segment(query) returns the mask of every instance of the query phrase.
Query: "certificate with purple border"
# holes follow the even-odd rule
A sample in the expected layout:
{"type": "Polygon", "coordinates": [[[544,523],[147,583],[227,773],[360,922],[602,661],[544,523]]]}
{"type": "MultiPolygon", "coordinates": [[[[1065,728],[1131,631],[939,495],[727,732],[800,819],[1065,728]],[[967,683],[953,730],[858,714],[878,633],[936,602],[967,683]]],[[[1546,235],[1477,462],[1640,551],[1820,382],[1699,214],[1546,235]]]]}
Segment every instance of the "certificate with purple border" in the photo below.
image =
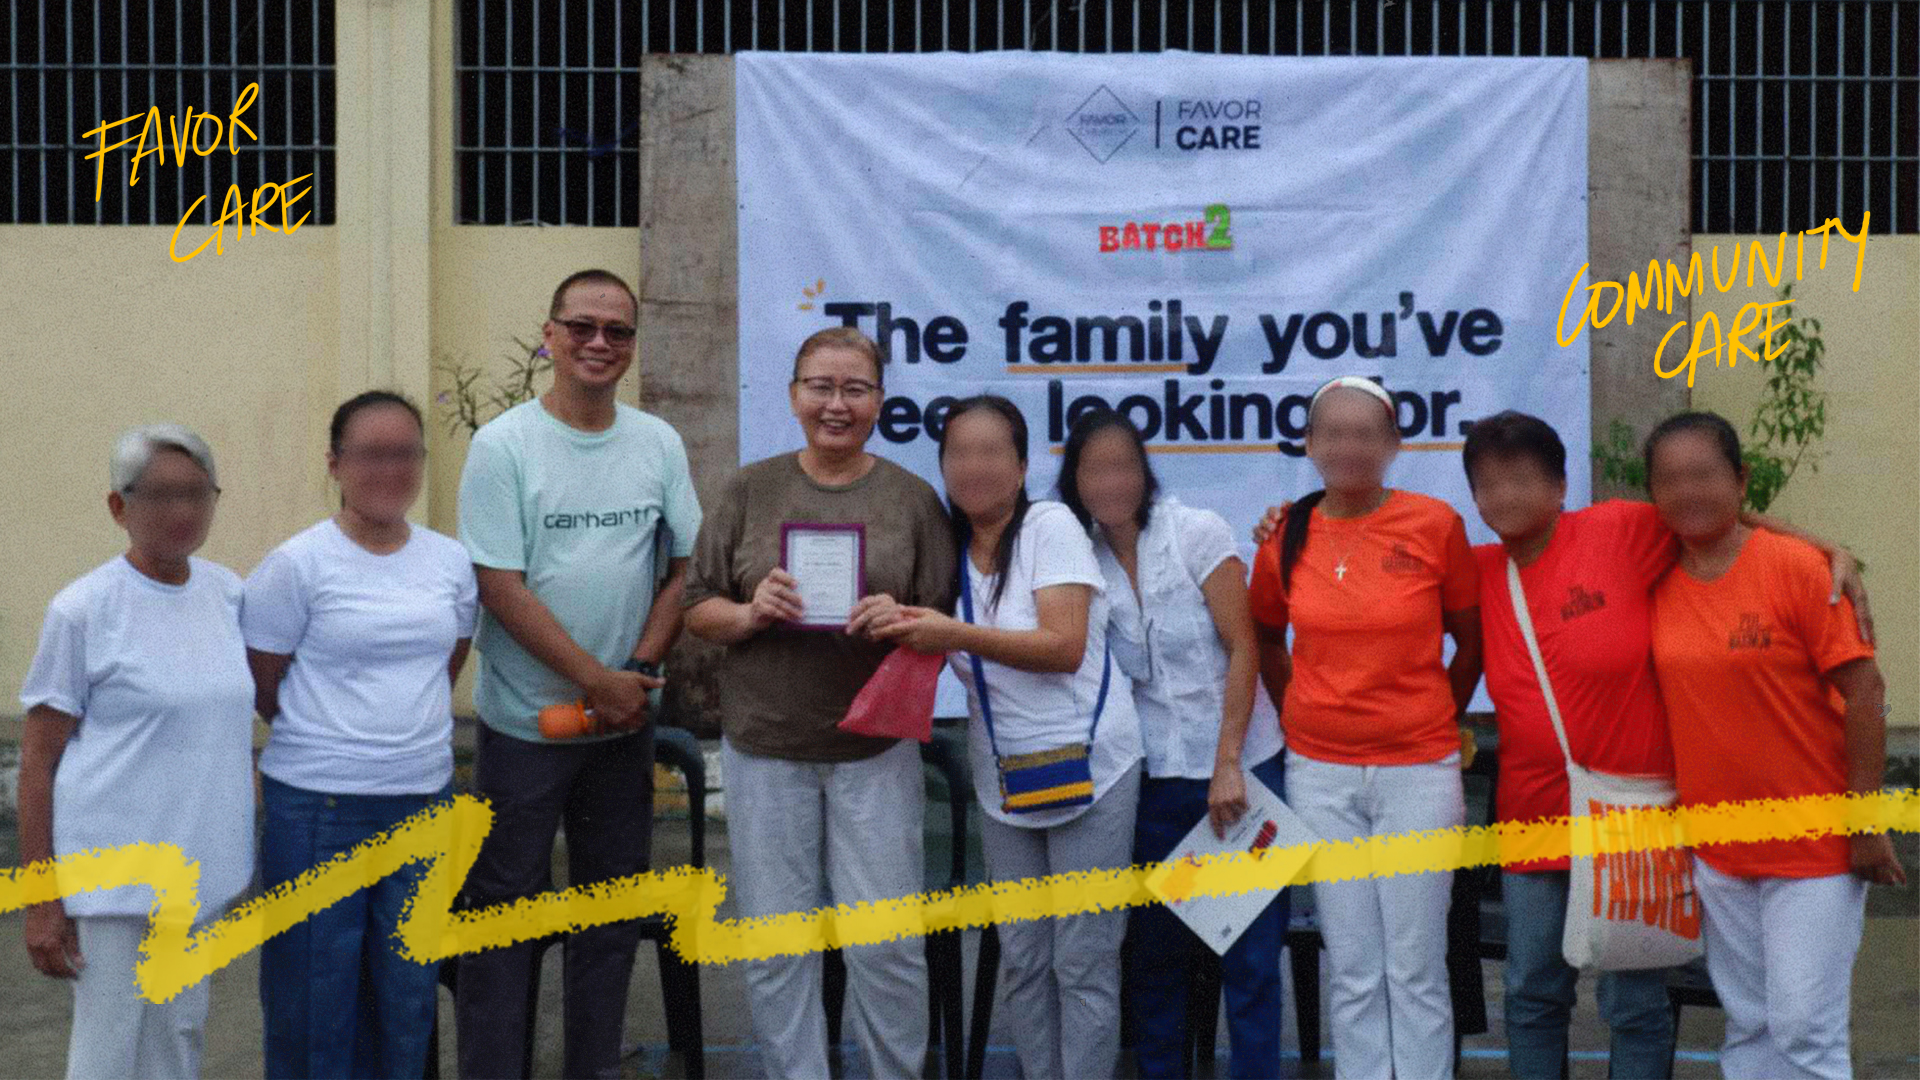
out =
{"type": "Polygon", "coordinates": [[[855,605],[865,593],[863,524],[788,523],[781,525],[781,567],[797,581],[802,604],[803,618],[791,625],[814,629],[843,629],[850,619],[855,605]]]}

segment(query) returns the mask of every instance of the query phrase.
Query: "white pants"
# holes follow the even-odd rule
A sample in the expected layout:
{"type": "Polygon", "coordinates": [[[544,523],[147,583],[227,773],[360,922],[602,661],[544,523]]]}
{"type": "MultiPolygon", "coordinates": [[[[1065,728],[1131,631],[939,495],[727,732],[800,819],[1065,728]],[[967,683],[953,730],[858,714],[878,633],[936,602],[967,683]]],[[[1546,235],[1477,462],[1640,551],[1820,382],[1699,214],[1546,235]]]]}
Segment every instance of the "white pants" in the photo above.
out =
{"type": "MultiPolygon", "coordinates": [[[[1343,1078],[1421,1080],[1453,1076],[1453,1022],[1446,954],[1452,875],[1449,871],[1413,874],[1390,873],[1354,881],[1318,882],[1313,885],[1318,922],[1328,953],[1330,1022],[1336,1075],[1343,1078]]],[[[1458,753],[1436,762],[1404,766],[1356,766],[1319,761],[1288,751],[1287,804],[1319,839],[1330,841],[1461,826],[1466,818],[1458,753]]]]}
{"type": "Polygon", "coordinates": [[[148,921],[142,917],[99,916],[75,918],[83,968],[74,984],[75,1003],[66,1074],[69,1080],[109,1080],[113,1078],[140,1078],[144,1080],[191,1080],[199,1075],[209,1003],[209,979],[202,980],[161,1005],[142,999],[133,979],[148,921]]]}
{"type": "MultiPolygon", "coordinates": [[[[1114,1076],[1119,1056],[1120,1001],[1120,951],[1127,923],[1127,908],[999,924],[1001,997],[1024,1080],[1103,1080],[1114,1076]]],[[[1048,828],[1023,828],[982,816],[982,850],[988,877],[997,883],[1071,872],[1123,868],[1130,865],[1140,783],[1141,765],[1135,764],[1076,819],[1048,828]]]]}
{"type": "MultiPolygon", "coordinates": [[[[742,918],[760,918],[827,905],[879,901],[914,895],[926,890],[923,851],[925,789],[918,743],[908,739],[871,758],[848,763],[809,763],[747,754],[723,739],[723,768],[732,863],[730,885],[742,918]]],[[[925,946],[923,937],[906,937],[883,943],[845,947],[850,1026],[876,1077],[919,1077],[929,1037],[925,946]]],[[[821,952],[746,962],[752,1028],[770,1080],[827,1078],[827,1036],[822,991],[821,952]]]]}
{"type": "Polygon", "coordinates": [[[1803,879],[1733,877],[1717,871],[1696,855],[1693,865],[1702,908],[1708,972],[1726,1013],[1725,1039],[1721,1052],[1721,1069],[1727,1078],[1849,1077],[1851,1073],[1849,1032],[1852,971],[1862,935],[1867,882],[1850,874],[1803,879]]]}

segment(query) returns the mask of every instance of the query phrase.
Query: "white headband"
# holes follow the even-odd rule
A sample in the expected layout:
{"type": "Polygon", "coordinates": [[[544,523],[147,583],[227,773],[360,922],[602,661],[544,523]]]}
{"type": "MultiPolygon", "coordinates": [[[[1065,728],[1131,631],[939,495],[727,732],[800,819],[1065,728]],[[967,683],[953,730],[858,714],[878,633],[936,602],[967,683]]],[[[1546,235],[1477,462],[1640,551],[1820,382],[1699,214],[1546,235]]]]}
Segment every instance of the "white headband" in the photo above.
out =
{"type": "Polygon", "coordinates": [[[1391,420],[1397,425],[1397,409],[1389,393],[1379,384],[1369,379],[1353,376],[1340,376],[1329,381],[1316,390],[1309,403],[1309,416],[1321,397],[1331,389],[1344,388],[1359,390],[1371,395],[1383,404],[1387,411],[1391,420]]]}

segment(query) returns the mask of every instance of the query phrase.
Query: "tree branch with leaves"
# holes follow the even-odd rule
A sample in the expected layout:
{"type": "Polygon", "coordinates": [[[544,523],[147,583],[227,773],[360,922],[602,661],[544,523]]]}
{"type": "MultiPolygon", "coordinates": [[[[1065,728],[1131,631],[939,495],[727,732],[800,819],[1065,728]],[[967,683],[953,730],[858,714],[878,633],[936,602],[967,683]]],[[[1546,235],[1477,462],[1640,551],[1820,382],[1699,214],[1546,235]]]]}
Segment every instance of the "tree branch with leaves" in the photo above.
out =
{"type": "Polygon", "coordinates": [[[487,367],[462,361],[444,360],[434,367],[449,379],[452,385],[435,396],[438,411],[450,435],[466,431],[469,438],[484,424],[505,411],[537,396],[537,381],[552,371],[552,361],[542,344],[514,337],[519,353],[507,355],[507,372],[490,379],[487,367]]]}

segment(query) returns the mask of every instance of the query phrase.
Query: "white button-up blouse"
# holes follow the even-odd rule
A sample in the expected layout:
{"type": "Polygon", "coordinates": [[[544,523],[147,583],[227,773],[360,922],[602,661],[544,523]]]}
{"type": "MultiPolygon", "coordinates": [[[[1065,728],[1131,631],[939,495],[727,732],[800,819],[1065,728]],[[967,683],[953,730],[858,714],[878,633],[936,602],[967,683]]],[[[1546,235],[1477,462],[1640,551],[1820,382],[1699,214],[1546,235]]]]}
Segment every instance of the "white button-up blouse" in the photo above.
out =
{"type": "MultiPolygon", "coordinates": [[[[1097,525],[1094,544],[1110,603],[1109,640],[1115,662],[1131,679],[1142,732],[1148,777],[1211,778],[1223,713],[1229,651],[1216,629],[1201,585],[1227,559],[1241,555],[1227,522],[1213,511],[1185,506],[1171,496],[1155,500],[1137,548],[1139,595],[1097,525]]],[[[1271,710],[1256,708],[1242,748],[1242,764],[1249,769],[1282,750],[1283,738],[1271,710]]]]}

